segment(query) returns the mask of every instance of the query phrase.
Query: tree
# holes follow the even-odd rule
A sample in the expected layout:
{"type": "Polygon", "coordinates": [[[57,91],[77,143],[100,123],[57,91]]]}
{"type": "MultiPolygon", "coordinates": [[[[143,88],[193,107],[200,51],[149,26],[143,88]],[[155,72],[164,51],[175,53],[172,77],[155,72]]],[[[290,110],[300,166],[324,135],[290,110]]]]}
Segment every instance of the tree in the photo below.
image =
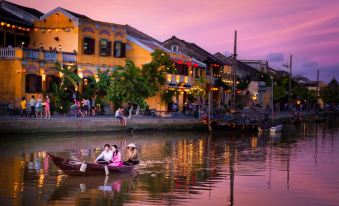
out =
{"type": "Polygon", "coordinates": [[[121,66],[117,67],[117,69],[113,72],[112,76],[112,80],[109,86],[108,93],[108,97],[112,102],[116,104],[127,103],[131,104],[130,112],[129,113],[129,117],[131,117],[132,112],[134,104],[141,105],[145,105],[145,98],[149,97],[154,91],[154,89],[150,87],[150,83],[142,76],[141,71],[132,61],[127,60],[125,67],[121,66]]]}
{"type": "Polygon", "coordinates": [[[328,85],[328,86],[322,89],[321,94],[321,98],[322,98],[324,102],[332,104],[338,104],[339,102],[339,94],[338,89],[339,91],[339,86],[337,81],[336,79],[332,79],[328,85]]]}
{"type": "Polygon", "coordinates": [[[54,103],[54,107],[56,111],[63,113],[66,113],[68,110],[72,100],[71,96],[73,92],[78,91],[78,85],[81,81],[81,78],[76,74],[77,68],[76,66],[63,66],[59,63],[57,62],[55,66],[56,70],[61,73],[61,81],[60,85],[54,84],[52,86],[53,90],[51,96],[52,99],[54,103]]]}
{"type": "Polygon", "coordinates": [[[170,57],[168,54],[160,50],[156,50],[151,54],[152,58],[151,62],[143,65],[141,73],[142,75],[150,85],[151,91],[148,97],[154,96],[157,92],[159,92],[166,83],[166,74],[173,74],[176,70],[170,57]]]}

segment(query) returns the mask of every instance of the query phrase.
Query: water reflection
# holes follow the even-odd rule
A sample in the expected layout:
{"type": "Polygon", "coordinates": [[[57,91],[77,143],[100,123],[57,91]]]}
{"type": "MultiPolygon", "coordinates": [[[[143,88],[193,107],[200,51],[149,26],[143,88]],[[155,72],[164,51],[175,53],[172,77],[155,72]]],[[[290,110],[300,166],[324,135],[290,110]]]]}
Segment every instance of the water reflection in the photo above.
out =
{"type": "Polygon", "coordinates": [[[316,124],[303,124],[298,127],[287,126],[282,134],[259,133],[261,134],[219,133],[212,136],[208,134],[182,133],[163,134],[159,133],[144,133],[131,136],[102,134],[97,136],[89,135],[73,136],[27,137],[3,138],[0,147],[0,159],[2,163],[0,167],[0,201],[5,205],[41,205],[179,205],[253,205],[257,202],[263,205],[335,205],[339,200],[336,195],[339,191],[339,179],[335,178],[339,171],[338,162],[339,156],[338,129],[316,124]],[[93,161],[105,143],[116,144],[122,149],[130,142],[134,142],[138,145],[141,161],[135,173],[94,177],[75,177],[67,176],[53,164],[48,157],[47,152],[51,152],[56,155],[79,160],[93,161]]]}

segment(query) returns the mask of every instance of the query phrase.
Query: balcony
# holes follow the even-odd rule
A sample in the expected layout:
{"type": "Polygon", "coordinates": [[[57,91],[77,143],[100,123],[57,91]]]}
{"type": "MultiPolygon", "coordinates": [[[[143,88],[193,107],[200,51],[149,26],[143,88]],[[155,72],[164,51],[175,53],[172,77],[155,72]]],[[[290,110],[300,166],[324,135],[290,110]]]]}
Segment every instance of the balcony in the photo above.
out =
{"type": "Polygon", "coordinates": [[[167,74],[167,81],[169,86],[177,87],[181,86],[186,87],[191,87],[194,82],[193,78],[189,76],[181,75],[171,74],[167,74]]]}
{"type": "Polygon", "coordinates": [[[55,62],[57,61],[63,63],[76,63],[77,61],[77,55],[76,53],[66,52],[58,52],[54,50],[41,50],[37,49],[21,48],[0,48],[0,58],[3,59],[16,59],[14,58],[25,60],[29,60],[43,62],[55,62]]]}
{"type": "Polygon", "coordinates": [[[0,58],[10,59],[15,58],[16,58],[18,48],[0,48],[0,58]]]}

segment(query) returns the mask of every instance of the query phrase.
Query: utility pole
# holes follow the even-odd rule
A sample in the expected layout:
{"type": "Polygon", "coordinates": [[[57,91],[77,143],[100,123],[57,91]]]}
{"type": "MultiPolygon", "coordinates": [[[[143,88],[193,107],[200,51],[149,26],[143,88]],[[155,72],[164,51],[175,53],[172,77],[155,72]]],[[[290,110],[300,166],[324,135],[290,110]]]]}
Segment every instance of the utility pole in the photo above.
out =
{"type": "Polygon", "coordinates": [[[235,30],[234,42],[234,46],[233,61],[233,68],[232,72],[233,70],[232,83],[232,100],[231,105],[232,109],[236,110],[236,65],[237,49],[237,31],[235,30]]]}
{"type": "Polygon", "coordinates": [[[274,113],[274,85],[273,76],[271,76],[271,86],[272,90],[271,97],[271,106],[272,104],[271,108],[272,112],[271,110],[271,119],[273,123],[274,113]]]}
{"type": "Polygon", "coordinates": [[[290,56],[289,71],[289,84],[288,99],[288,107],[290,113],[292,109],[291,106],[291,89],[292,73],[292,53],[290,56]]]}
{"type": "Polygon", "coordinates": [[[316,92],[317,96],[318,98],[320,96],[319,91],[319,68],[317,71],[317,94],[316,92]]]}

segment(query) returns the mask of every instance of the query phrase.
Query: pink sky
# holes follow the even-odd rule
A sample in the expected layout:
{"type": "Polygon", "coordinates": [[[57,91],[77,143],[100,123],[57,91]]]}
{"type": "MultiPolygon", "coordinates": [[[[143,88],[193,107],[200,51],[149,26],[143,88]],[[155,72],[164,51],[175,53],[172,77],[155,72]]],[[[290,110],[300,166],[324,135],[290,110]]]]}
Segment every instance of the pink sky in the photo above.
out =
{"type": "Polygon", "coordinates": [[[293,53],[294,60],[293,64],[294,74],[302,74],[311,79],[316,79],[316,70],[320,68],[320,76],[322,80],[328,81],[339,73],[339,0],[300,0],[296,1],[288,0],[204,0],[85,0],[8,0],[22,5],[35,8],[45,13],[59,6],[78,13],[84,14],[93,19],[97,20],[130,25],[148,34],[161,41],[165,40],[174,35],[187,41],[196,43],[213,54],[217,52],[228,53],[232,52],[234,29],[238,30],[238,51],[240,59],[268,59],[272,65],[279,67],[289,59],[289,55],[293,53]]]}

